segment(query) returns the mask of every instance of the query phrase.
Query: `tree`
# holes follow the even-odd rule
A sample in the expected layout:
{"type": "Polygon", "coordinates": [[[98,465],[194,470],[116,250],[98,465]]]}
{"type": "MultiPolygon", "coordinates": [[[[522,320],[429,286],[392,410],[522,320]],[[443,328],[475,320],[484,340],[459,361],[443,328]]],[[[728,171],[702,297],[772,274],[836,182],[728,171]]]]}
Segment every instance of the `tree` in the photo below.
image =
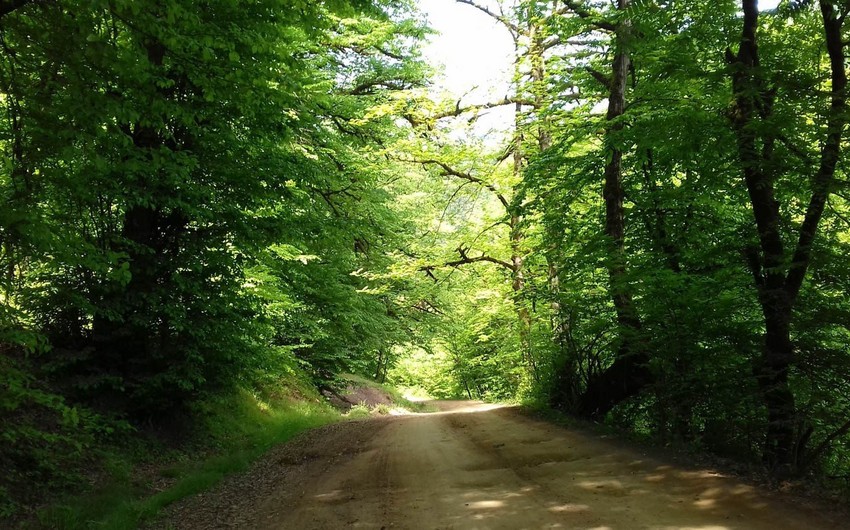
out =
{"type": "MultiPolygon", "coordinates": [[[[345,369],[362,371],[406,336],[402,294],[388,293],[386,275],[399,221],[391,208],[390,184],[398,168],[383,166],[383,145],[394,141],[400,130],[388,103],[424,80],[425,70],[415,50],[425,31],[408,3],[332,1],[296,7],[274,0],[247,5],[216,1],[202,5],[190,0],[92,2],[0,2],[0,144],[5,160],[0,176],[0,268],[0,376],[3,380],[0,404],[15,415],[1,427],[4,438],[25,441],[0,455],[0,461],[17,470],[49,460],[51,431],[79,448],[91,442],[79,421],[141,425],[184,417],[199,399],[307,371],[322,383],[345,369]]],[[[0,492],[17,491],[18,482],[50,480],[56,465],[41,474],[10,473],[0,492]]]]}
{"type": "Polygon", "coordinates": [[[796,418],[794,395],[788,383],[789,370],[794,361],[794,349],[791,337],[793,310],[811,262],[815,239],[833,184],[842,146],[843,132],[848,120],[846,101],[847,76],[844,61],[843,23],[850,6],[823,1],[819,3],[830,73],[829,106],[820,140],[820,155],[816,171],[810,178],[811,192],[802,222],[796,230],[798,237],[793,252],[788,252],[783,241],[780,209],[773,183],[781,176],[782,168],[775,163],[777,142],[781,141],[773,127],[775,99],[781,87],[771,81],[761,65],[758,46],[759,10],[757,0],[745,0],[742,34],[737,55],[727,49],[727,58],[732,68],[734,107],[730,112],[730,119],[737,139],[740,161],[758,233],[759,247],[748,249],[748,257],[765,323],[763,355],[756,374],[768,414],[768,428],[763,455],[768,465],[790,471],[797,466],[795,426],[796,418]]]}

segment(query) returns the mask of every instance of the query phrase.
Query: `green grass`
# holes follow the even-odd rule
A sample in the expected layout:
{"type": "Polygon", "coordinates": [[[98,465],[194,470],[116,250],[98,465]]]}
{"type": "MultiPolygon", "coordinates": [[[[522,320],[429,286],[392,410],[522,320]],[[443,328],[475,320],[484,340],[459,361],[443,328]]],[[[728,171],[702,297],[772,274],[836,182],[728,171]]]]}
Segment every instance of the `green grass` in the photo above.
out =
{"type": "Polygon", "coordinates": [[[40,512],[38,527],[67,530],[90,529],[132,529],[153,518],[164,508],[176,501],[211,488],[227,475],[247,469],[251,463],[275,445],[287,441],[302,431],[340,420],[340,414],[320,401],[298,401],[285,397],[264,397],[244,391],[202,405],[199,412],[206,420],[203,431],[213,455],[198,459],[185,454],[185,462],[178,462],[158,470],[161,477],[172,479],[173,483],[165,490],[153,493],[149,485],[136,483],[132,476],[132,465],[127,464],[139,455],[111,454],[104,466],[111,478],[95,492],[68,499],[40,512]]]}
{"type": "MultiPolygon", "coordinates": [[[[195,415],[204,419],[195,440],[182,449],[166,451],[151,446],[137,445],[132,449],[103,450],[103,469],[107,476],[95,491],[75,495],[40,511],[34,527],[65,530],[100,529],[114,530],[133,529],[155,518],[167,506],[184,498],[211,488],[228,475],[245,470],[254,461],[274,446],[290,439],[303,431],[343,419],[342,415],[324,402],[311,387],[304,385],[264,395],[243,390],[199,404],[195,415]],[[154,469],[156,476],[143,478],[137,470],[143,466],[154,469]],[[154,491],[152,478],[170,485],[162,491],[154,491]]],[[[347,374],[342,378],[351,385],[373,387],[387,393],[397,406],[416,412],[426,412],[430,410],[425,404],[407,400],[397,389],[357,376],[347,374]]],[[[371,411],[364,406],[362,411],[347,415],[349,419],[368,417],[371,411]]]]}

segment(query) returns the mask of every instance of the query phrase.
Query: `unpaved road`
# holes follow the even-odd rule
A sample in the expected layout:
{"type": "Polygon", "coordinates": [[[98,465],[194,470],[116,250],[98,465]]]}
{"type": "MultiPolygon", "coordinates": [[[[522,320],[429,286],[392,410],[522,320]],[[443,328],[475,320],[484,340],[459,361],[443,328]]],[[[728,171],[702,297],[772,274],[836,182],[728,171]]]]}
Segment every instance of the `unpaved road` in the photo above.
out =
{"type": "Polygon", "coordinates": [[[207,528],[310,529],[536,529],[547,528],[613,530],[657,529],[724,530],[754,529],[781,530],[850,528],[850,522],[780,494],[767,493],[711,471],[680,468],[644,455],[637,449],[592,435],[578,433],[523,416],[515,410],[472,402],[438,402],[440,413],[390,417],[338,424],[317,430],[276,449],[245,474],[225,481],[219,488],[177,505],[157,527],[198,530],[207,528]]]}

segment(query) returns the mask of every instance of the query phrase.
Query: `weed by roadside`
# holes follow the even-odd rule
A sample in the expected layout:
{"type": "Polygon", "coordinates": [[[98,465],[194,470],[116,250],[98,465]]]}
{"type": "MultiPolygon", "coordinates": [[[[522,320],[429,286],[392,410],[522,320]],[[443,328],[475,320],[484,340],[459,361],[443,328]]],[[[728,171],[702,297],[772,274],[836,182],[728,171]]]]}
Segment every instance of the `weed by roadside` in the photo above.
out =
{"type": "Polygon", "coordinates": [[[262,392],[243,390],[198,403],[193,413],[201,421],[193,437],[176,448],[138,443],[129,448],[100,448],[101,470],[97,484],[90,491],[76,492],[42,510],[22,524],[22,528],[69,530],[97,528],[118,530],[136,528],[154,519],[167,506],[183,498],[210,489],[226,476],[247,469],[253,461],[273,447],[290,439],[306,430],[344,419],[361,419],[376,415],[391,414],[399,408],[416,412],[431,411],[428,405],[405,399],[399,390],[355,376],[345,376],[346,384],[378,390],[388,397],[387,402],[369,405],[364,402],[355,405],[344,415],[332,407],[309,386],[282,387],[262,392]]]}
{"type": "Polygon", "coordinates": [[[209,489],[227,475],[246,469],[254,460],[274,446],[288,440],[303,431],[342,419],[339,413],[317,398],[310,400],[297,400],[287,395],[265,396],[243,390],[233,394],[200,404],[198,412],[203,421],[197,436],[203,438],[167,455],[135,455],[119,450],[105,453],[104,469],[107,474],[92,491],[74,494],[38,512],[33,520],[26,521],[21,527],[72,530],[93,528],[114,529],[135,528],[156,516],[164,507],[187,496],[209,489]],[[155,461],[157,456],[165,457],[160,462],[155,461]]]}

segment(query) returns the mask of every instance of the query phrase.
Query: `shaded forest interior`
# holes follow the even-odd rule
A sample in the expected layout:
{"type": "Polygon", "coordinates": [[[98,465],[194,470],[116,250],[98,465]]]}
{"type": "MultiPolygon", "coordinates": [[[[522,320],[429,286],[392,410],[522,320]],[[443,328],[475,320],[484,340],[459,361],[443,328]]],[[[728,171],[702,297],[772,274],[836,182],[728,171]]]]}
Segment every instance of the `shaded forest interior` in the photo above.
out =
{"type": "Polygon", "coordinates": [[[848,0],[783,0],[768,10],[753,0],[457,0],[468,17],[485,17],[507,33],[514,45],[510,94],[456,96],[434,90],[435,68],[420,53],[432,33],[413,0],[328,0],[323,2],[192,0],[2,0],[0,4],[0,197],[0,518],[16,515],[49,494],[74,488],[100,448],[174,444],[200,430],[210,405],[248,394],[272,401],[284,389],[298,395],[335,390],[343,373],[423,390],[432,396],[537,403],[634,433],[657,444],[691,448],[762,467],[777,478],[811,477],[846,487],[850,469],[850,183],[847,172],[848,0]],[[482,135],[480,119],[499,108],[511,113],[509,130],[482,135]]]}

